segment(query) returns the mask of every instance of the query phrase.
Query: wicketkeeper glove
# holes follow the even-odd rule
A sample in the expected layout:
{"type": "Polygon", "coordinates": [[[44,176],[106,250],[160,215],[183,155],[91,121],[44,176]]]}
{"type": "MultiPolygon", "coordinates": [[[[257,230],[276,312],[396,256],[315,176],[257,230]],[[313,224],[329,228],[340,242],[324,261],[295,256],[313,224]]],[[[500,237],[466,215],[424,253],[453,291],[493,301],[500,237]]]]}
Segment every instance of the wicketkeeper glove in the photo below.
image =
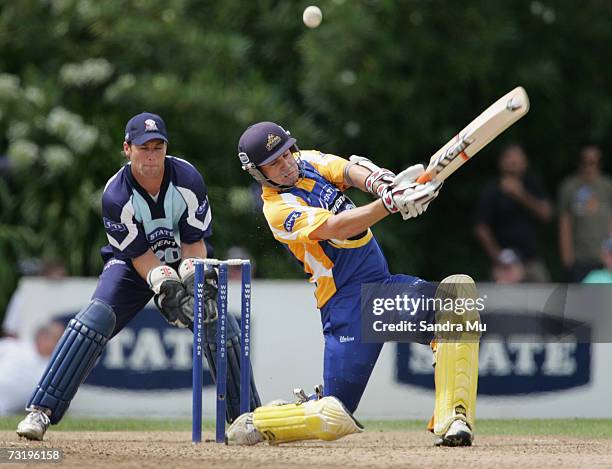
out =
{"type": "Polygon", "coordinates": [[[218,316],[217,307],[218,283],[218,278],[217,269],[213,268],[205,271],[204,276],[203,301],[203,306],[205,315],[204,322],[211,322],[216,321],[218,316]]]}
{"type": "Polygon", "coordinates": [[[154,293],[154,301],[156,305],[169,324],[183,328],[193,328],[193,309],[194,303],[193,296],[189,295],[178,274],[174,269],[165,265],[153,268],[148,274],[147,279],[150,288],[154,293]]]}
{"type": "Polygon", "coordinates": [[[186,289],[189,294],[193,297],[195,289],[194,281],[195,275],[195,265],[198,258],[187,258],[182,261],[179,267],[178,272],[182,282],[186,289]]]}
{"type": "MultiPolygon", "coordinates": [[[[203,311],[204,315],[203,320],[204,323],[216,321],[217,317],[217,304],[218,276],[216,268],[209,267],[204,271],[203,302],[203,311]]],[[[189,258],[182,261],[179,267],[179,273],[183,284],[188,293],[193,299],[195,290],[194,286],[195,270],[196,258],[189,258]]]]}

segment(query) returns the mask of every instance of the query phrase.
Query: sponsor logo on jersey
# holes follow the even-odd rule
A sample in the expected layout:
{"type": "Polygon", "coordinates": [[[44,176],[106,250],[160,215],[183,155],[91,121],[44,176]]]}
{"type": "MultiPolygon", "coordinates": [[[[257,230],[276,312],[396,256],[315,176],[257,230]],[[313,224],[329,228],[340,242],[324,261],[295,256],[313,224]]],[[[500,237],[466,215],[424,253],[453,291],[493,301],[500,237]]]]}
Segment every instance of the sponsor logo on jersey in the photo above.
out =
{"type": "Polygon", "coordinates": [[[164,228],[159,228],[147,234],[147,238],[149,243],[153,243],[162,239],[170,240],[174,240],[174,232],[172,229],[164,228]]]}
{"type": "Polygon", "coordinates": [[[206,213],[208,206],[208,201],[206,200],[204,200],[198,207],[196,211],[196,215],[200,216],[206,213]]]}
{"type": "Polygon", "coordinates": [[[103,217],[103,221],[106,231],[111,232],[124,232],[128,231],[127,226],[124,224],[115,222],[105,217],[103,217]]]}
{"type": "Polygon", "coordinates": [[[324,188],[322,195],[322,199],[324,203],[328,206],[330,202],[336,194],[338,192],[336,188],[331,186],[328,186],[324,188]]]}
{"type": "Polygon", "coordinates": [[[267,138],[266,147],[266,151],[270,151],[274,148],[281,142],[281,138],[279,136],[272,134],[268,134],[267,138]]]}
{"type": "Polygon", "coordinates": [[[286,219],[284,223],[284,225],[285,231],[290,232],[292,231],[296,220],[301,216],[302,212],[296,211],[292,211],[286,219]]]}
{"type": "Polygon", "coordinates": [[[355,207],[351,200],[334,186],[327,184],[322,187],[319,197],[319,205],[334,214],[342,211],[351,209],[355,207]]]}
{"type": "Polygon", "coordinates": [[[126,262],[122,260],[114,259],[115,258],[111,259],[104,265],[103,270],[103,271],[107,271],[106,270],[114,265],[119,265],[126,264],[126,262]]]}
{"type": "Polygon", "coordinates": [[[144,121],[145,126],[145,130],[146,132],[153,131],[158,131],[158,128],[156,122],[152,119],[148,119],[144,121]]]}
{"type": "Polygon", "coordinates": [[[336,214],[336,213],[355,208],[355,206],[349,198],[340,192],[338,192],[338,196],[335,200],[333,204],[329,209],[331,213],[336,214]]]}
{"type": "Polygon", "coordinates": [[[355,338],[351,336],[345,336],[341,335],[339,338],[340,343],[354,342],[355,338]]]}

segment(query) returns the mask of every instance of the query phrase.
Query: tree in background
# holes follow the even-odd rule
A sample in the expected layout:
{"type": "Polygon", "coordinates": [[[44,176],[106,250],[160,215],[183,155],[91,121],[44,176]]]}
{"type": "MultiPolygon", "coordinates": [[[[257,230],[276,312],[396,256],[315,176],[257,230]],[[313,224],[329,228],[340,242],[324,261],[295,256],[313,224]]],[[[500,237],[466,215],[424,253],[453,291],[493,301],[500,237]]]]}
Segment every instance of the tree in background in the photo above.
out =
{"type": "MultiPolygon", "coordinates": [[[[392,217],[375,230],[384,249],[393,253],[391,269],[411,272],[434,280],[460,270],[479,277],[488,267],[471,235],[471,213],[484,178],[495,174],[494,154],[509,139],[520,141],[534,157],[532,167],[542,175],[550,191],[571,170],[578,146],[585,140],[597,140],[608,154],[611,150],[612,94],[608,91],[612,70],[606,48],[612,29],[612,8],[607,2],[587,0],[577,8],[575,2],[492,2],[327,0],[320,3],[326,17],[319,29],[307,30],[299,19],[306,3],[274,1],[117,0],[101,3],[93,0],[0,0],[0,155],[6,155],[0,186],[0,312],[16,284],[15,264],[23,257],[61,257],[72,275],[97,275],[101,265],[98,250],[106,241],[100,228],[99,201],[104,182],[124,163],[120,151],[126,118],[145,109],[163,115],[173,137],[169,153],[189,159],[202,171],[208,184],[215,222],[214,246],[221,257],[231,245],[242,245],[255,255],[260,276],[301,276],[279,246],[261,232],[269,230],[263,218],[250,215],[257,198],[236,159],[236,141],[243,129],[256,120],[275,120],[295,133],[302,147],[366,155],[396,172],[429,156],[489,104],[518,83],[526,87],[533,103],[529,116],[500,140],[493,143],[446,185],[442,195],[423,218],[408,224],[392,217]]],[[[555,261],[554,233],[549,232],[547,259],[555,261]]]]}

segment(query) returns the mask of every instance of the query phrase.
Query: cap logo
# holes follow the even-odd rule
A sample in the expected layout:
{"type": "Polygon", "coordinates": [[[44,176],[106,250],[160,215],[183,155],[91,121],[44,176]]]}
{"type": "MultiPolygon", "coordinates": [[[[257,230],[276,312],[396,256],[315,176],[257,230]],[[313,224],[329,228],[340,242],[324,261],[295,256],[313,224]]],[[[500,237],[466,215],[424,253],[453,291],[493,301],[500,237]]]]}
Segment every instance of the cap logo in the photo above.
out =
{"type": "Polygon", "coordinates": [[[125,142],[129,142],[129,133],[126,133],[124,139],[125,142]]]}
{"type": "Polygon", "coordinates": [[[158,128],[156,122],[152,119],[148,119],[144,121],[145,126],[145,130],[146,132],[153,131],[158,131],[158,128]]]}
{"type": "Polygon", "coordinates": [[[271,151],[274,148],[281,142],[281,138],[279,136],[272,134],[268,134],[267,138],[266,149],[267,151],[271,151]]]}

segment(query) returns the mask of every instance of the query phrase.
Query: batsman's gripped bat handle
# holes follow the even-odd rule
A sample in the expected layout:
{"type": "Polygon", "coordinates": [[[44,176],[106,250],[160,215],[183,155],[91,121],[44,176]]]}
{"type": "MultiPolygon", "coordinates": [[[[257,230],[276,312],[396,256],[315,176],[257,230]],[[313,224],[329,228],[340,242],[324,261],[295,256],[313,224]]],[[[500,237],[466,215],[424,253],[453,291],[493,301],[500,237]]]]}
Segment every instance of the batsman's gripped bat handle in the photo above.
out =
{"type": "Polygon", "coordinates": [[[432,180],[433,179],[429,172],[426,171],[420,176],[416,179],[416,182],[422,184],[423,184],[432,180]]]}

